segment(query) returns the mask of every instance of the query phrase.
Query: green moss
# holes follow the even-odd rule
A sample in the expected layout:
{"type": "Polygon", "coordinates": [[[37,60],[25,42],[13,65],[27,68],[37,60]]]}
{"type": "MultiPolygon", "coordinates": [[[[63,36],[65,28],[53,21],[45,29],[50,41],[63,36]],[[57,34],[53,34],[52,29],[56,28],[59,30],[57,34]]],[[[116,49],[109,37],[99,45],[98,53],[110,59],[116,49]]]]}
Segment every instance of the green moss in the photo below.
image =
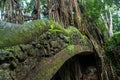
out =
{"type": "Polygon", "coordinates": [[[15,69],[17,66],[17,65],[13,60],[10,65],[11,69],[15,69]]]}
{"type": "Polygon", "coordinates": [[[71,54],[74,52],[74,45],[68,45],[66,49],[67,49],[68,53],[71,54]]]}
{"type": "Polygon", "coordinates": [[[82,37],[82,40],[84,44],[87,44],[88,38],[84,35],[80,36],[82,37]]]}
{"type": "MultiPolygon", "coordinates": [[[[66,41],[69,42],[70,45],[70,40],[73,36],[74,33],[76,33],[82,37],[80,38],[84,40],[82,41],[86,41],[86,37],[81,34],[78,29],[72,26],[71,26],[66,29],[65,29],[60,25],[58,23],[51,20],[38,20],[28,23],[26,23],[22,25],[19,25],[11,24],[11,26],[13,25],[14,27],[9,27],[9,26],[8,24],[6,28],[3,27],[2,31],[0,33],[1,36],[4,32],[5,33],[3,37],[1,38],[0,39],[0,48],[8,47],[17,45],[22,44],[27,44],[37,39],[43,39],[40,36],[47,32],[50,32],[50,34],[54,34],[56,35],[57,33],[61,33],[63,34],[66,41]],[[6,31],[7,29],[7,33],[6,31]]],[[[43,37],[47,37],[45,36],[47,35],[43,36],[43,37]]]]}
{"type": "Polygon", "coordinates": [[[0,69],[0,80],[12,80],[12,79],[9,72],[6,70],[0,69]]]}
{"type": "Polygon", "coordinates": [[[49,32],[54,35],[56,36],[58,32],[59,33],[65,33],[61,30],[55,29],[49,29],[49,32]]]}
{"type": "Polygon", "coordinates": [[[69,43],[70,45],[70,37],[68,36],[64,36],[65,41],[69,43]]]}

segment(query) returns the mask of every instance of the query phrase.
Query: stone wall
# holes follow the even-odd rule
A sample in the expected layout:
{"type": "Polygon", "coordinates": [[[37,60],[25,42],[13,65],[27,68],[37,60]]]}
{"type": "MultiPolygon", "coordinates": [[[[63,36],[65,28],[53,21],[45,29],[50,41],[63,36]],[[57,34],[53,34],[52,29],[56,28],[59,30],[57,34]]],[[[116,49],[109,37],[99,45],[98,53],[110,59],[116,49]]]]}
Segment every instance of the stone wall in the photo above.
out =
{"type": "MultiPolygon", "coordinates": [[[[52,73],[59,69],[59,68],[64,62],[66,60],[74,55],[74,53],[77,54],[83,50],[84,51],[93,51],[93,47],[91,41],[84,35],[79,32],[76,28],[72,27],[68,27],[68,29],[65,29],[61,27],[61,26],[54,22],[50,23],[50,21],[48,26],[47,24],[48,22],[45,22],[47,26],[48,27],[47,29],[41,28],[39,28],[37,27],[42,25],[39,25],[35,26],[38,28],[34,28],[33,29],[43,29],[44,32],[40,32],[40,35],[37,31],[37,35],[34,35],[33,38],[35,38],[30,40],[30,41],[26,38],[29,37],[22,36],[24,38],[20,40],[25,40],[25,39],[30,42],[25,43],[20,41],[17,43],[9,45],[9,42],[8,45],[3,41],[5,43],[1,44],[0,59],[0,79],[3,80],[34,80],[32,79],[38,80],[39,77],[42,80],[42,79],[45,80],[44,78],[46,77],[46,75],[49,75],[47,79],[50,79],[50,75],[52,75],[52,73]],[[42,67],[44,70],[39,71],[38,74],[40,75],[41,77],[38,76],[33,77],[33,79],[28,77],[30,77],[30,75],[35,75],[34,72],[36,73],[37,71],[35,70],[39,69],[40,65],[46,65],[41,61],[45,58],[49,58],[48,59],[54,56],[63,50],[65,49],[68,52],[62,52],[64,53],[63,57],[66,54],[69,54],[69,57],[64,58],[62,62],[61,60],[61,64],[57,63],[58,65],[58,67],[57,68],[55,64],[51,72],[48,72],[50,74],[44,74],[43,76],[45,76],[43,79],[41,74],[45,73],[45,68],[47,72],[47,68],[48,66],[49,68],[50,64],[47,64],[44,68],[42,67]],[[79,45],[79,48],[75,48],[76,45],[79,45]],[[53,71],[53,70],[55,66],[55,71],[53,71]],[[2,47],[3,44],[3,49],[2,47]]],[[[31,28],[28,27],[27,31],[28,29],[29,34],[35,34],[36,32],[35,30],[35,33],[30,33],[29,31],[31,28]]],[[[14,39],[8,38],[8,41],[14,42],[14,39]]],[[[17,35],[16,38],[21,36],[19,35],[17,35]]],[[[52,59],[53,61],[54,63],[54,59],[52,59]]],[[[27,32],[26,34],[23,35],[27,35],[27,32]]],[[[5,37],[7,37],[6,34],[5,37]]],[[[43,30],[38,30],[41,31],[43,30]]],[[[33,30],[32,32],[34,32],[33,30]]],[[[12,38],[14,38],[13,36],[12,38]]],[[[1,41],[2,43],[2,40],[1,41]]],[[[55,60],[56,62],[56,59],[55,60]]]]}

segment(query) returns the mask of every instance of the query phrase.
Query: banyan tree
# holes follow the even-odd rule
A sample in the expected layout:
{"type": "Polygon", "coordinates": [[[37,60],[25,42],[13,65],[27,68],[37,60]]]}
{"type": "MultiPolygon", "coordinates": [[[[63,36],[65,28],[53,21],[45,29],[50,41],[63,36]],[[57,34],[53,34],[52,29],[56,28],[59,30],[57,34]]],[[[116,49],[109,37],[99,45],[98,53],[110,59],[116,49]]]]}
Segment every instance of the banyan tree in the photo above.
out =
{"type": "MultiPolygon", "coordinates": [[[[99,28],[100,25],[98,21],[99,21],[102,8],[104,8],[99,4],[102,4],[102,1],[89,0],[45,0],[47,1],[39,0],[31,1],[30,5],[31,5],[33,10],[32,11],[31,16],[25,15],[21,12],[19,4],[18,7],[16,4],[20,3],[15,0],[9,0],[11,1],[11,3],[7,1],[8,5],[4,8],[8,8],[11,6],[10,8],[13,9],[13,14],[7,14],[7,20],[1,21],[0,22],[0,80],[119,80],[115,73],[114,72],[112,66],[111,61],[107,60],[106,56],[106,52],[104,49],[103,44],[105,41],[104,37],[105,38],[103,34],[99,28]],[[99,9],[98,10],[95,15],[92,14],[93,12],[89,10],[94,10],[94,8],[92,8],[88,9],[88,6],[87,6],[89,2],[95,5],[93,5],[93,7],[97,5],[97,9],[96,7],[95,10],[99,9]],[[14,14],[17,14],[16,7],[19,12],[18,16],[13,15],[14,14]],[[8,18],[12,18],[12,16],[14,16],[15,21],[14,19],[13,21],[8,18]],[[10,5],[12,2],[15,6],[10,5]],[[20,21],[19,19],[20,16],[20,21]],[[43,18],[46,17],[48,18],[43,18]],[[9,22],[4,22],[7,21],[9,22]],[[24,22],[27,21],[29,22],[24,22]]],[[[30,6],[27,8],[31,8],[30,6]]]]}

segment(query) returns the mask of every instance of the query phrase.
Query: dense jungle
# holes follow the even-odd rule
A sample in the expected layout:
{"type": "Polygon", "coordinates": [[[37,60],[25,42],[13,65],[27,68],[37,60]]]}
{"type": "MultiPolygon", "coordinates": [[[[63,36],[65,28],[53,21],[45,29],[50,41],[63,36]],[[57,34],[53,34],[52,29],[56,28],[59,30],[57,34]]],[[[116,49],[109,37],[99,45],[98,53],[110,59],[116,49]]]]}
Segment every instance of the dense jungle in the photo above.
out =
{"type": "Polygon", "coordinates": [[[120,0],[0,0],[0,80],[120,80],[120,0]]]}

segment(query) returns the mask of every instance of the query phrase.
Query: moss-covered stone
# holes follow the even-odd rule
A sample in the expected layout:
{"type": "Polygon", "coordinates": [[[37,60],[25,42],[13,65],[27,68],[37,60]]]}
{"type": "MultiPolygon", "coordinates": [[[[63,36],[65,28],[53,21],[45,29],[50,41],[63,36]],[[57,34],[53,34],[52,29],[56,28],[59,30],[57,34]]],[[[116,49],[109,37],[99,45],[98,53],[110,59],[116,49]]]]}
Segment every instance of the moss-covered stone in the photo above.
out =
{"type": "Polygon", "coordinates": [[[0,34],[1,35],[7,30],[8,30],[2,38],[0,38],[0,48],[2,48],[0,54],[1,54],[0,59],[2,62],[0,65],[2,65],[5,63],[9,64],[8,65],[6,71],[7,69],[9,74],[10,72],[12,76],[20,80],[27,80],[25,79],[31,80],[29,79],[37,80],[41,79],[42,80],[49,80],[56,71],[57,70],[59,69],[66,60],[78,53],[84,51],[92,51],[93,49],[93,47],[91,43],[89,43],[89,39],[84,35],[79,32],[79,30],[74,27],[71,26],[66,29],[65,29],[57,23],[53,21],[49,20],[38,20],[30,23],[27,23],[22,25],[18,25],[14,24],[8,25],[8,23],[5,24],[7,25],[0,25],[3,28],[1,33],[0,34]],[[44,62],[47,61],[43,59],[48,59],[48,62],[44,62]],[[57,58],[53,58],[57,55],[58,55],[57,58]],[[34,76],[32,79],[30,75],[34,76]],[[52,57],[53,59],[51,60],[50,58],[52,57]],[[62,55],[59,54],[64,54],[62,55]],[[14,75],[12,75],[13,74],[14,72],[14,75]]]}
{"type": "Polygon", "coordinates": [[[48,31],[51,34],[58,35],[56,34],[60,33],[64,34],[64,36],[72,37],[72,34],[76,33],[80,35],[81,37],[82,35],[76,28],[71,26],[69,27],[67,28],[69,29],[65,29],[57,23],[53,21],[49,20],[38,20],[34,21],[30,23],[28,23],[21,25],[6,23],[4,25],[4,21],[3,24],[0,24],[1,29],[0,30],[0,48],[9,47],[15,45],[22,44],[26,44],[31,42],[37,39],[39,39],[40,34],[41,35],[44,37],[45,36],[47,35],[42,35],[44,33],[48,31]]]}
{"type": "Polygon", "coordinates": [[[6,70],[4,70],[0,69],[0,80],[13,80],[11,76],[10,77],[10,73],[6,70]]]}
{"type": "Polygon", "coordinates": [[[68,45],[66,49],[67,49],[68,53],[71,54],[74,52],[74,45],[68,45]]]}

